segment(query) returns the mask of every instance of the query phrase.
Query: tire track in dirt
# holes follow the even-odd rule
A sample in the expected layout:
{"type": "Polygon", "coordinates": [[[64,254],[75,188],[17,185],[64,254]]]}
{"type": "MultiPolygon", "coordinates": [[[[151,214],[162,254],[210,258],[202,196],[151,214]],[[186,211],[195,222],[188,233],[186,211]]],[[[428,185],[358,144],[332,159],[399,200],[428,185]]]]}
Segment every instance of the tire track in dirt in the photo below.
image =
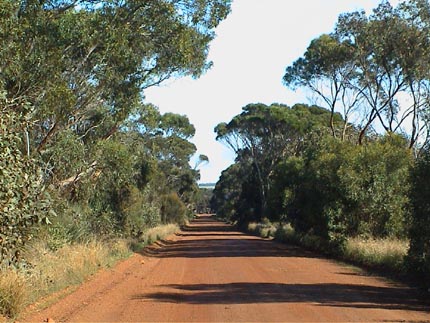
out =
{"type": "Polygon", "coordinates": [[[29,317],[25,321],[41,322],[49,316],[58,322],[281,322],[430,322],[429,303],[420,298],[419,293],[413,289],[375,277],[371,277],[295,247],[282,244],[236,232],[228,225],[215,221],[208,216],[200,216],[170,240],[164,241],[121,263],[112,270],[99,273],[94,278],[60,301],[49,308],[29,317]]]}

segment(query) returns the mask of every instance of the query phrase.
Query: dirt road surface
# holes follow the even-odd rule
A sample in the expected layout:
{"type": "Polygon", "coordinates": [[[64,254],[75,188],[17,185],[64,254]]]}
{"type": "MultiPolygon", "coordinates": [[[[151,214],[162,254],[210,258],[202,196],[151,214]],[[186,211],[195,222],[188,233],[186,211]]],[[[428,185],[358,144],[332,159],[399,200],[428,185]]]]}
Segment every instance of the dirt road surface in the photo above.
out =
{"type": "Polygon", "coordinates": [[[280,244],[234,231],[230,226],[213,220],[207,216],[200,216],[179,234],[121,263],[113,269],[99,273],[71,294],[49,308],[25,319],[34,322],[42,322],[49,317],[56,322],[430,322],[429,304],[419,296],[415,290],[374,277],[369,277],[350,267],[343,266],[295,247],[280,244]]]}

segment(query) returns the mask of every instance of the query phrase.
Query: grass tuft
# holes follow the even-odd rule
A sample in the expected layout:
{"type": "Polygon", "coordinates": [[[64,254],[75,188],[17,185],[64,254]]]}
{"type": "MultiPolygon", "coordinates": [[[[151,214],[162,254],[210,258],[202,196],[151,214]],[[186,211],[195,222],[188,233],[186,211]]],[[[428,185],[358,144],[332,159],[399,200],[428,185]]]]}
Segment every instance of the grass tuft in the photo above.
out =
{"type": "Polygon", "coordinates": [[[27,288],[26,283],[24,277],[17,272],[11,269],[7,269],[0,272],[0,315],[13,318],[17,316],[21,310],[25,307],[27,298],[27,288]]]}
{"type": "Polygon", "coordinates": [[[142,247],[150,244],[156,241],[161,240],[174,233],[179,231],[179,229],[178,225],[174,224],[168,224],[166,225],[158,226],[147,230],[147,231],[143,233],[139,239],[140,243],[142,247]]]}
{"type": "Polygon", "coordinates": [[[408,252],[409,244],[407,241],[396,239],[373,239],[351,238],[347,240],[345,251],[345,258],[354,262],[367,266],[372,267],[385,268],[395,272],[402,272],[404,269],[404,259],[408,252]]]}
{"type": "Polygon", "coordinates": [[[252,222],[247,225],[247,232],[251,233],[252,234],[257,235],[264,238],[270,238],[275,236],[275,232],[277,231],[276,225],[267,220],[265,220],[261,223],[252,222]]]}

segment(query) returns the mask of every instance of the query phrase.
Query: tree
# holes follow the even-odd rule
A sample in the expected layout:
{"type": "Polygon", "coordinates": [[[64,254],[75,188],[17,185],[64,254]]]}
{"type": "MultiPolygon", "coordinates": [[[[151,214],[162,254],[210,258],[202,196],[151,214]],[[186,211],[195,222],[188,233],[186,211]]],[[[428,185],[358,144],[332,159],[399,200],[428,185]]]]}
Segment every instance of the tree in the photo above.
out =
{"type": "MultiPolygon", "coordinates": [[[[237,155],[236,159],[242,166],[246,166],[249,172],[253,173],[252,185],[257,194],[258,203],[259,207],[255,208],[258,213],[257,217],[267,216],[268,194],[272,183],[271,179],[276,166],[280,161],[288,156],[294,156],[302,152],[306,134],[319,128],[324,128],[330,118],[330,111],[314,106],[296,105],[291,108],[285,105],[273,104],[269,106],[262,104],[249,104],[243,108],[243,112],[235,117],[228,123],[221,123],[215,128],[217,139],[226,143],[237,155]]],[[[334,115],[333,120],[337,123],[341,120],[339,115],[334,115]]],[[[247,176],[248,181],[252,178],[247,176]]]]}
{"type": "Polygon", "coordinates": [[[408,135],[411,148],[416,145],[419,138],[426,134],[427,124],[426,125],[430,75],[428,71],[430,31],[429,27],[429,18],[424,14],[430,9],[427,1],[415,0],[393,8],[388,1],[383,1],[368,18],[363,11],[343,14],[339,17],[334,33],[323,35],[312,41],[305,54],[286,70],[284,81],[287,86],[305,86],[322,98],[332,111],[343,111],[346,121],[351,111],[359,125],[360,131],[358,138],[358,143],[363,143],[366,134],[371,128],[382,129],[386,132],[404,133],[408,135]]]}
{"type": "Polygon", "coordinates": [[[140,225],[152,225],[158,221],[162,199],[160,195],[174,195],[181,200],[181,207],[192,207],[199,172],[189,167],[189,158],[197,150],[189,140],[196,131],[185,116],[170,114],[161,115],[153,105],[143,105],[145,90],[169,78],[190,75],[197,78],[212,65],[207,58],[209,43],[215,36],[214,29],[230,12],[230,0],[156,0],[152,1],[134,0],[4,0],[0,6],[0,87],[1,139],[2,169],[9,175],[1,177],[0,194],[1,208],[11,214],[2,218],[1,243],[8,254],[2,252],[2,258],[11,260],[12,240],[22,243],[30,234],[35,225],[44,219],[49,210],[59,209],[65,222],[62,229],[74,231],[76,222],[85,227],[85,232],[105,234],[133,234],[140,225]],[[44,196],[47,186],[56,200],[52,205],[44,196]]]}
{"type": "MultiPolygon", "coordinates": [[[[5,13],[2,17],[2,50],[1,83],[5,85],[8,98],[16,100],[24,97],[33,107],[32,117],[35,121],[29,130],[31,151],[38,151],[48,164],[50,156],[43,156],[49,145],[61,131],[73,131],[79,140],[86,144],[110,138],[142,98],[144,89],[157,84],[172,76],[191,75],[198,77],[211,65],[207,60],[208,45],[214,36],[213,29],[229,12],[230,4],[229,0],[207,1],[140,1],[136,0],[122,1],[45,1],[32,1],[6,2],[5,13]]],[[[90,157],[86,165],[93,165],[94,159],[90,157]]]]}
{"type": "Polygon", "coordinates": [[[331,111],[330,123],[329,123],[333,136],[336,137],[336,131],[334,123],[335,112],[341,111],[345,121],[341,136],[342,140],[345,139],[349,116],[354,110],[359,102],[360,98],[351,89],[348,83],[349,79],[353,76],[354,70],[353,60],[354,52],[353,48],[346,42],[340,42],[331,35],[323,34],[318,38],[314,39],[309,46],[303,57],[294,62],[292,66],[287,67],[283,80],[287,86],[296,87],[303,86],[309,88],[319,96],[331,111]],[[342,108],[337,108],[339,104],[342,108]]]}

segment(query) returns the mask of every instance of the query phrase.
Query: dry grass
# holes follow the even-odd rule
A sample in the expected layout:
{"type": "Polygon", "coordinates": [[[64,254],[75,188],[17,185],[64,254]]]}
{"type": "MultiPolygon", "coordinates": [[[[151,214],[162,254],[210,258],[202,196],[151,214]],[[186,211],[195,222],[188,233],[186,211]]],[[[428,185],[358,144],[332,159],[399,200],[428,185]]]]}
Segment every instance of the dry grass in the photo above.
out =
{"type": "Polygon", "coordinates": [[[8,317],[16,317],[26,304],[27,296],[27,292],[26,283],[24,277],[15,271],[11,270],[3,270],[0,274],[0,315],[8,317]]]}
{"type": "MultiPolygon", "coordinates": [[[[29,265],[19,270],[5,269],[0,271],[0,321],[2,316],[14,318],[22,311],[24,307],[44,297],[67,287],[78,285],[102,268],[108,268],[114,265],[118,260],[126,258],[132,254],[130,240],[118,239],[117,240],[99,241],[94,240],[84,244],[76,244],[66,245],[54,251],[48,247],[47,242],[39,241],[28,246],[23,257],[28,261],[29,265]]],[[[148,229],[141,237],[144,245],[160,240],[179,230],[178,225],[170,224],[148,229]]]]}
{"type": "Polygon", "coordinates": [[[271,223],[267,220],[265,220],[261,223],[252,222],[247,225],[247,231],[252,234],[254,234],[264,238],[267,238],[274,237],[277,228],[275,224],[271,223]]]}
{"type": "Polygon", "coordinates": [[[407,241],[396,239],[371,239],[351,238],[346,242],[345,255],[346,259],[368,266],[386,268],[398,272],[403,270],[404,258],[407,254],[409,245],[407,241]]]}
{"type": "Polygon", "coordinates": [[[50,250],[42,243],[38,243],[27,250],[26,258],[32,265],[26,274],[26,282],[32,293],[29,301],[33,301],[48,294],[69,286],[82,283],[86,278],[92,275],[101,268],[106,268],[111,266],[119,259],[125,258],[131,254],[128,246],[128,242],[124,240],[117,240],[113,242],[105,243],[94,241],[84,244],[80,244],[66,245],[55,252],[50,250]]]}
{"type": "Polygon", "coordinates": [[[111,266],[120,259],[125,258],[131,254],[128,241],[124,240],[116,240],[116,241],[105,243],[94,241],[84,244],[78,244],[66,245],[55,251],[50,250],[47,246],[45,242],[40,241],[28,247],[24,254],[29,264],[25,267],[19,270],[5,269],[0,271],[0,315],[13,318],[16,317],[25,306],[47,295],[63,289],[67,287],[79,284],[102,268],[106,268],[111,266]]]}
{"type": "MultiPolygon", "coordinates": [[[[409,244],[407,240],[392,239],[374,239],[348,238],[344,247],[335,255],[346,261],[365,266],[369,268],[383,269],[395,273],[403,274],[405,270],[404,259],[408,252],[409,244]]],[[[263,223],[250,223],[248,226],[248,232],[259,235],[263,237],[273,236],[277,241],[299,245],[308,249],[329,254],[333,254],[332,247],[321,238],[313,235],[303,235],[297,234],[290,224],[286,224],[281,227],[278,224],[276,232],[274,232],[275,225],[266,221],[263,223]]]]}
{"type": "Polygon", "coordinates": [[[141,241],[146,245],[150,244],[158,240],[159,240],[163,239],[172,234],[179,231],[179,229],[178,225],[174,224],[169,224],[165,225],[159,226],[152,228],[143,233],[143,234],[140,238],[141,241]]]}

